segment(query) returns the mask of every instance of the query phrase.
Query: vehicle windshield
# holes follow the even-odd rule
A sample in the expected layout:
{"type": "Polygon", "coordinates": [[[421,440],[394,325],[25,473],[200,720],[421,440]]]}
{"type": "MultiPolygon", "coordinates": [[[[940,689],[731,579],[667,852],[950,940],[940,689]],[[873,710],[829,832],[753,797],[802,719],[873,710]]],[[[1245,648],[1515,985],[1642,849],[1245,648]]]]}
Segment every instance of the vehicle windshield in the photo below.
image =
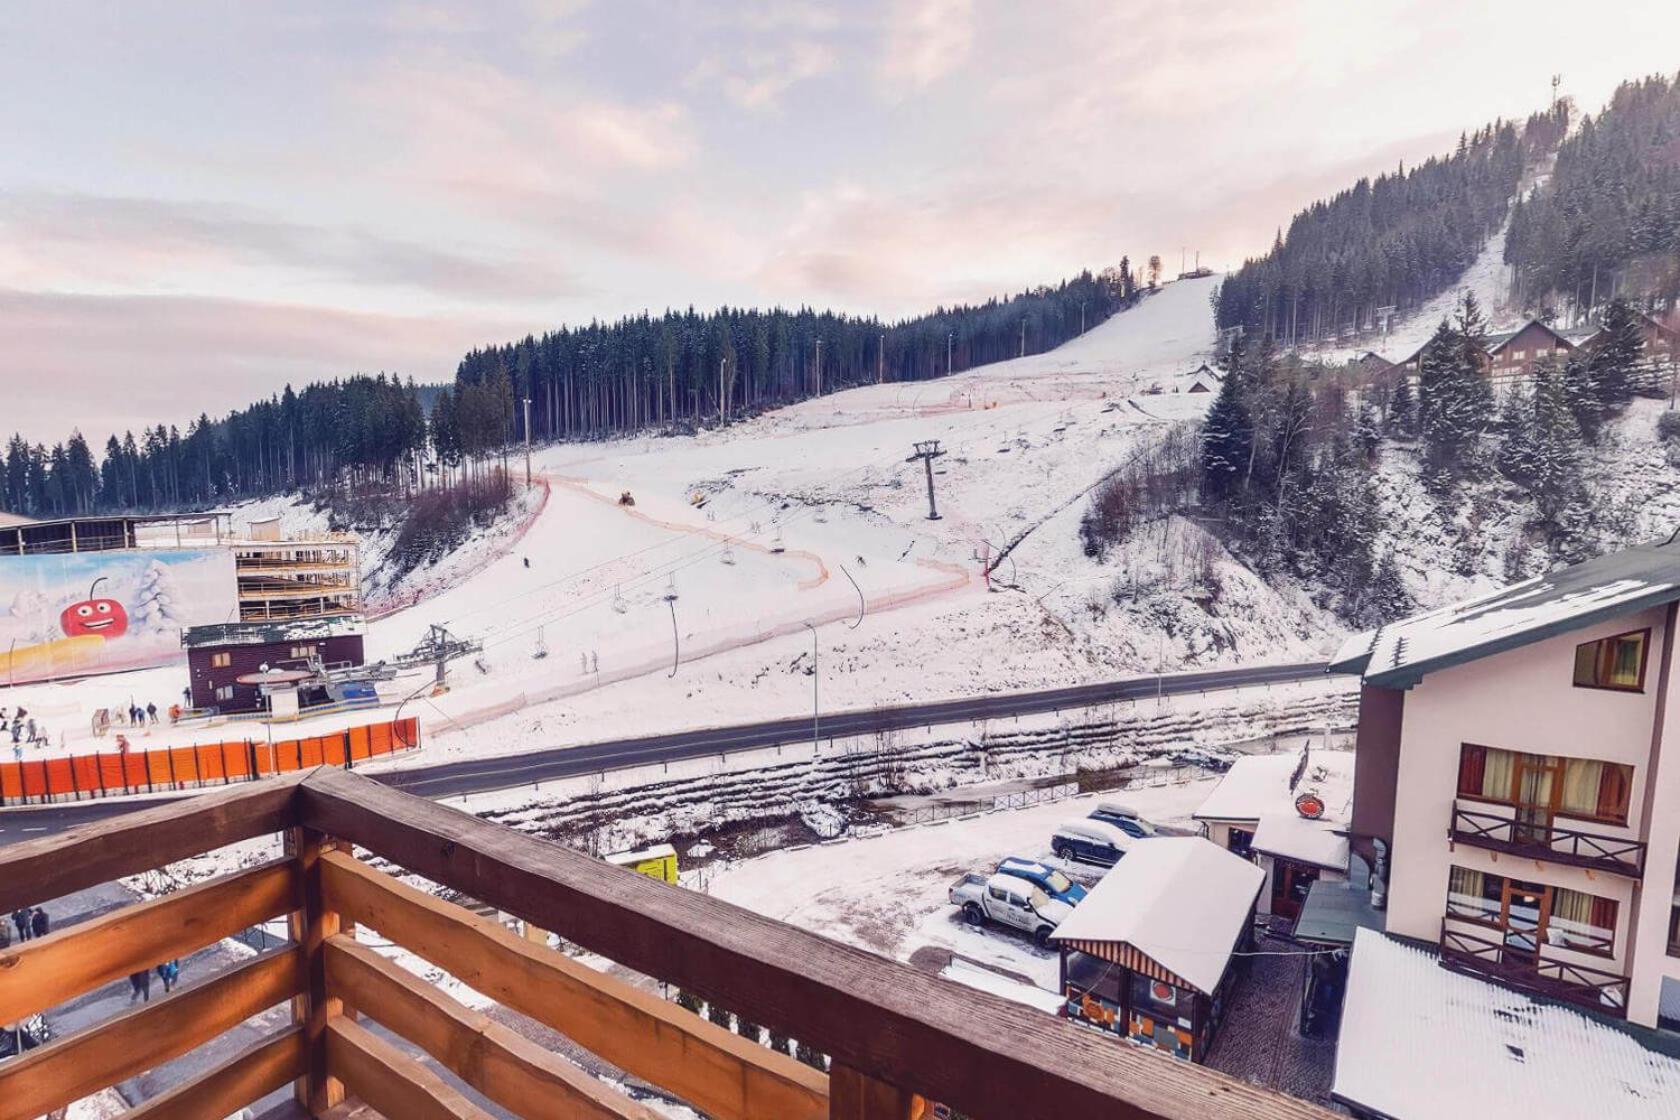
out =
{"type": "Polygon", "coordinates": [[[1047,894],[1040,888],[1033,887],[1029,896],[1031,904],[1035,910],[1042,910],[1046,908],[1051,900],[1047,894]]]}
{"type": "Polygon", "coordinates": [[[1051,870],[1045,879],[1051,892],[1058,894],[1067,892],[1072,886],[1071,880],[1065,875],[1058,871],[1051,870]]]}

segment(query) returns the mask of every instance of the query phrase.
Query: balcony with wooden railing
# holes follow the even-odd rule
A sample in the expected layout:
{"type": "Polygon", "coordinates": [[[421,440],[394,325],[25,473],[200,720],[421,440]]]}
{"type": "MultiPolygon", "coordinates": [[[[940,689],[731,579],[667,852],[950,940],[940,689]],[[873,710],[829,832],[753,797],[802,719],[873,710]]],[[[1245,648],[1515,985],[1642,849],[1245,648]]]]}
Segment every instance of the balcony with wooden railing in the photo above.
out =
{"type": "Polygon", "coordinates": [[[1557,956],[1543,944],[1536,951],[1516,950],[1499,942],[1451,927],[1443,919],[1439,961],[1443,967],[1478,976],[1524,992],[1568,1003],[1620,1019],[1626,1015],[1629,978],[1620,974],[1588,966],[1557,956]]]}
{"type": "Polygon", "coordinates": [[[1558,826],[1517,820],[1513,813],[1503,814],[1467,808],[1455,803],[1449,836],[1453,842],[1553,863],[1586,868],[1637,878],[1643,875],[1646,844],[1636,838],[1621,837],[1558,826]]]}
{"type": "Polygon", "coordinates": [[[1076,1116],[1202,1120],[1328,1118],[1328,1112],[743,910],[396,791],[356,774],[325,768],[128,814],[90,827],[0,847],[0,914],[259,836],[284,835],[284,856],[0,950],[0,1023],[10,1023],[284,915],[291,935],[285,943],[0,1064],[0,1120],[29,1120],[202,1047],[228,1048],[225,1034],[280,1006],[291,1010],[282,1026],[127,1112],[140,1120],[219,1120],[259,1101],[289,1115],[376,1114],[403,1120],[476,1120],[492,1116],[651,1118],[659,1113],[497,1019],[468,1007],[355,936],[362,926],[619,1071],[719,1120],[909,1120],[933,1100],[977,1119],[1076,1116]],[[610,959],[648,984],[608,975],[388,874],[387,867],[453,889],[610,959]],[[659,995],[650,980],[669,982],[830,1057],[826,1072],[714,1024],[659,995]]]}

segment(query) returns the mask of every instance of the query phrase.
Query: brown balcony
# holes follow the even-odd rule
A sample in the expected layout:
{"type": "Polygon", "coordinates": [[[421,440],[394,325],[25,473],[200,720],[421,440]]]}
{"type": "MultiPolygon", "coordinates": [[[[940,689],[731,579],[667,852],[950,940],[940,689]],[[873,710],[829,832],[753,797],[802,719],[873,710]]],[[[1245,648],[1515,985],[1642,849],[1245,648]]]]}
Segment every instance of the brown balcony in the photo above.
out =
{"type": "Polygon", "coordinates": [[[1599,870],[1636,878],[1643,875],[1646,844],[1636,839],[1617,837],[1549,825],[1519,822],[1512,817],[1468,808],[1455,804],[1450,833],[1453,842],[1542,861],[1599,870]]]}
{"type": "Polygon", "coordinates": [[[1545,946],[1535,953],[1512,949],[1495,941],[1447,927],[1444,919],[1440,947],[1440,963],[1444,967],[1487,979],[1523,992],[1563,1002],[1618,1018],[1625,1016],[1629,980],[1624,976],[1547,956],[1545,946]]]}
{"type": "Polygon", "coordinates": [[[0,848],[0,914],[258,836],[283,833],[287,856],[79,923],[0,952],[0,1024],[18,1020],[283,915],[292,933],[285,943],[0,1064],[0,1120],[28,1120],[200,1048],[229,1044],[221,1035],[274,1008],[290,1008],[284,1026],[131,1111],[130,1118],[216,1120],[292,1086],[293,1111],[444,1120],[487,1120],[491,1107],[519,1117],[655,1117],[646,1106],[395,964],[352,935],[360,925],[614,1066],[719,1120],[908,1120],[932,1100],[977,1117],[1088,1116],[1214,1120],[1330,1120],[1328,1112],[1179,1060],[1107,1039],[1059,1019],[394,790],[354,774],[323,768],[136,812],[105,823],[0,848]],[[637,984],[598,971],[384,873],[387,865],[453,889],[607,957],[642,977],[663,980],[830,1056],[826,1072],[726,1030],[637,984]],[[384,860],[379,870],[356,859],[354,850],[384,860]]]}

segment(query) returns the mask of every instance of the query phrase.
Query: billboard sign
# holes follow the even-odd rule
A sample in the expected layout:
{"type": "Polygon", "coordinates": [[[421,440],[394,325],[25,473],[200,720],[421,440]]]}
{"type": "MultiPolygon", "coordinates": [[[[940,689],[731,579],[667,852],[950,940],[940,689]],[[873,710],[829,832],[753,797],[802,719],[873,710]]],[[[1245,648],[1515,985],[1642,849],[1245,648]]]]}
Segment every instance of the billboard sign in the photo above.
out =
{"type": "Polygon", "coordinates": [[[165,665],[182,657],[180,634],[184,627],[237,620],[238,606],[234,560],[231,550],[211,548],[163,551],[138,550],[46,554],[0,557],[0,683],[23,683],[165,665]]]}

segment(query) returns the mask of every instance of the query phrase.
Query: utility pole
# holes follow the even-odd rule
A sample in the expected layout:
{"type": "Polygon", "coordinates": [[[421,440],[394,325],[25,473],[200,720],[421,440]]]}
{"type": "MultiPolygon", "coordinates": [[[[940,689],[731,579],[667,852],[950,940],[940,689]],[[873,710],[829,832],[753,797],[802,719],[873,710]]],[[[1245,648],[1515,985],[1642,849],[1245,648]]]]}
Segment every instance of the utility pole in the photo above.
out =
{"type": "Polygon", "coordinates": [[[1080,334],[1083,335],[1086,329],[1086,304],[1082,300],[1080,304],[1081,319],[1080,334]]]}
{"type": "Polygon", "coordinates": [[[719,378],[720,424],[727,424],[727,405],[725,399],[725,367],[728,356],[720,357],[719,378]]]}
{"type": "Polygon", "coordinates": [[[878,352],[878,384],[884,383],[884,363],[885,333],[883,332],[880,336],[878,352]]]}
{"type": "Polygon", "coordinates": [[[954,337],[954,332],[948,332],[947,347],[947,364],[946,373],[948,377],[952,371],[952,356],[954,337]]]}
{"type": "Polygon", "coordinates": [[[932,467],[933,460],[944,455],[938,440],[919,441],[914,444],[915,452],[905,460],[910,463],[919,459],[924,462],[926,474],[929,505],[928,520],[936,520],[940,519],[936,506],[932,467]]]}
{"type": "Polygon", "coordinates": [[[811,622],[807,621],[803,624],[811,631],[813,640],[813,750],[814,756],[820,753],[819,740],[819,715],[820,711],[819,698],[819,685],[820,679],[818,657],[818,639],[816,627],[811,622]]]}
{"type": "Polygon", "coordinates": [[[532,484],[531,461],[531,422],[530,413],[532,401],[530,397],[523,398],[524,412],[525,460],[525,485],[528,490],[532,484]]]}
{"type": "Polygon", "coordinates": [[[819,337],[816,341],[815,358],[815,380],[816,384],[815,395],[820,396],[822,392],[822,377],[821,360],[823,340],[819,337]]]}
{"type": "Polygon", "coordinates": [[[1020,347],[1019,356],[1024,358],[1025,352],[1025,340],[1027,323],[1025,318],[1021,319],[1020,342],[1020,347]]]}

